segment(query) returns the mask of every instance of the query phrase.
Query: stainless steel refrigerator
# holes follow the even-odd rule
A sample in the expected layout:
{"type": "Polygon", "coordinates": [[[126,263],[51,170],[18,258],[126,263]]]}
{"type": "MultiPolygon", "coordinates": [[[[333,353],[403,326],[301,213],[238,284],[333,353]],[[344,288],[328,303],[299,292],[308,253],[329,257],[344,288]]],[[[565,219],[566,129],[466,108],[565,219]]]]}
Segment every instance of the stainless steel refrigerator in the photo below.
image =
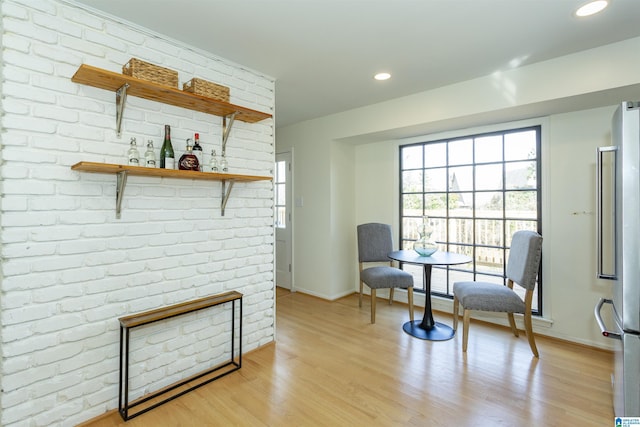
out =
{"type": "Polygon", "coordinates": [[[599,278],[610,280],[613,288],[612,298],[602,298],[595,307],[595,316],[604,336],[615,339],[615,365],[613,374],[614,412],[615,417],[640,417],[640,102],[624,102],[617,108],[612,121],[612,146],[598,148],[597,161],[597,267],[599,278]]]}

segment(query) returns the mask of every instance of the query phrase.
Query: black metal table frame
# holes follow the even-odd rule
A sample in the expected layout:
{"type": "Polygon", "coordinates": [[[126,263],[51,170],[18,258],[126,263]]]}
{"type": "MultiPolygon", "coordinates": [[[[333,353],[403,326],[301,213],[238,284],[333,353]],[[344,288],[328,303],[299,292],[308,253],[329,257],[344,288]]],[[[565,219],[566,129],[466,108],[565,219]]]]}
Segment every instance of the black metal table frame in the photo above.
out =
{"type": "Polygon", "coordinates": [[[433,259],[426,260],[432,257],[421,257],[416,254],[412,260],[408,260],[403,254],[414,254],[413,251],[404,250],[406,251],[396,251],[389,254],[389,258],[402,262],[423,266],[423,273],[425,292],[425,307],[423,319],[406,322],[403,326],[403,330],[410,335],[420,339],[434,341],[443,341],[451,339],[455,334],[453,328],[445,324],[434,321],[432,310],[431,295],[431,277],[433,265],[454,265],[467,263],[472,261],[471,257],[464,255],[446,252],[435,253],[435,257],[445,256],[452,259],[444,259],[438,262],[433,259]]]}
{"type": "MultiPolygon", "coordinates": [[[[138,323],[133,326],[126,326],[124,319],[135,317],[120,318],[120,367],[119,390],[119,412],[123,420],[127,421],[189,392],[240,369],[242,362],[242,294],[234,291],[223,294],[221,302],[213,302],[194,309],[177,313],[172,315],[138,323]],[[231,313],[231,343],[230,360],[172,384],[158,391],[152,392],[133,402],[129,403],[129,349],[130,329],[204,309],[231,302],[232,306],[231,313]],[[131,415],[130,410],[151,400],[175,390],[189,383],[200,379],[230,366],[234,367],[191,386],[150,405],[131,415]],[[235,349],[235,323],[236,301],[239,301],[238,350],[238,358],[234,357],[235,349]]],[[[170,306],[162,310],[170,309],[170,306]]]]}

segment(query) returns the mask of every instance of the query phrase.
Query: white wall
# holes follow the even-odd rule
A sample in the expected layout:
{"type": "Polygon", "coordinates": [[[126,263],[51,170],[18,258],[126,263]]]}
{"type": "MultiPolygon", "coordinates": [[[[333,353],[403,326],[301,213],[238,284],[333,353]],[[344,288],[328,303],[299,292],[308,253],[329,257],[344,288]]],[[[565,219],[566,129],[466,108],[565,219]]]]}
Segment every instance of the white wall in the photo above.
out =
{"type": "Polygon", "coordinates": [[[547,268],[545,291],[546,316],[554,322],[549,334],[569,339],[576,337],[576,341],[610,346],[611,341],[601,336],[593,315],[593,308],[600,297],[610,296],[611,281],[596,279],[596,239],[595,160],[597,147],[611,145],[611,122],[616,106],[551,116],[549,126],[548,180],[545,191],[549,211],[546,215],[545,234],[550,240],[545,248],[549,252],[546,256],[547,268]]]}
{"type": "MultiPolygon", "coordinates": [[[[327,234],[331,232],[332,206],[330,199],[332,183],[331,161],[330,160],[331,150],[326,142],[328,137],[325,129],[312,122],[298,133],[289,134],[291,143],[278,145],[278,152],[286,152],[291,146],[295,146],[293,174],[294,200],[293,214],[294,230],[294,257],[293,278],[294,288],[316,296],[325,298],[333,294],[330,288],[337,288],[332,279],[334,267],[330,263],[334,261],[332,240],[327,234]],[[295,170],[299,167],[305,170],[295,170]]],[[[352,191],[354,186],[349,182],[344,182],[346,189],[352,191]]],[[[349,288],[348,284],[342,283],[343,291],[349,288]]],[[[345,205],[353,203],[350,199],[345,205]]]]}
{"type": "MultiPolygon", "coordinates": [[[[609,291],[606,285],[594,279],[593,218],[593,170],[595,146],[607,144],[612,111],[617,103],[628,98],[640,98],[640,76],[636,71],[640,66],[640,37],[545,62],[317,119],[278,129],[277,147],[283,150],[294,146],[294,197],[304,196],[305,207],[294,207],[294,249],[296,256],[294,281],[296,289],[329,299],[334,299],[358,289],[355,225],[367,221],[391,222],[397,237],[398,217],[397,145],[412,138],[426,140],[437,134],[462,134],[497,124],[536,119],[544,125],[543,168],[544,202],[545,318],[534,324],[536,332],[595,346],[609,347],[609,342],[598,334],[593,318],[593,308],[599,296],[606,296],[609,291]],[[343,176],[339,192],[320,183],[322,177],[343,176]],[[331,276],[307,268],[312,259],[331,269],[331,276]],[[333,153],[340,143],[343,155],[338,162],[333,153]],[[351,264],[340,258],[351,252],[351,264]],[[322,210],[309,210],[306,205],[322,207],[322,210]],[[335,237],[351,236],[349,242],[335,237]],[[353,163],[341,160],[353,157],[353,163]]],[[[435,308],[450,312],[450,301],[435,301],[435,308]]],[[[407,297],[402,292],[398,292],[399,301],[407,297]]]]}
{"type": "Polygon", "coordinates": [[[348,284],[352,282],[353,278],[349,276],[344,276],[343,272],[349,270],[353,265],[353,236],[356,225],[354,221],[354,215],[357,197],[354,193],[354,188],[350,184],[354,182],[355,174],[354,166],[355,160],[353,147],[335,141],[331,146],[331,166],[330,170],[331,190],[331,206],[336,207],[330,211],[331,239],[332,244],[329,251],[331,255],[329,270],[331,274],[329,282],[329,294],[335,296],[342,296],[350,294],[348,284]]]}
{"type": "MultiPolygon", "coordinates": [[[[223,218],[220,212],[221,186],[219,182],[129,176],[120,219],[115,218],[115,176],[74,172],[69,167],[80,161],[124,163],[130,136],[141,142],[152,138],[158,153],[165,123],[171,125],[175,153],[182,154],[185,139],[199,131],[205,152],[221,146],[221,118],[130,96],[124,114],[122,138],[115,135],[115,93],[74,83],[69,80],[82,63],[117,72],[132,56],[178,71],[181,83],[195,76],[230,86],[232,103],[271,113],[274,106],[274,81],[269,77],[132,25],[92,13],[74,3],[60,0],[3,0],[2,5],[2,177],[1,222],[2,268],[0,334],[2,351],[0,409],[1,426],[71,426],[117,407],[119,317],[230,290],[244,293],[244,352],[274,341],[273,194],[271,181],[235,184],[223,218]]],[[[154,360],[152,347],[136,349],[135,362],[139,362],[133,397],[203,367],[226,359],[227,342],[216,342],[216,336],[184,328],[185,335],[156,334],[145,343],[168,352],[154,360]],[[202,350],[193,340],[204,340],[212,345],[202,350]]],[[[273,119],[252,124],[236,121],[227,145],[230,172],[271,176],[275,157],[273,119]]]]}

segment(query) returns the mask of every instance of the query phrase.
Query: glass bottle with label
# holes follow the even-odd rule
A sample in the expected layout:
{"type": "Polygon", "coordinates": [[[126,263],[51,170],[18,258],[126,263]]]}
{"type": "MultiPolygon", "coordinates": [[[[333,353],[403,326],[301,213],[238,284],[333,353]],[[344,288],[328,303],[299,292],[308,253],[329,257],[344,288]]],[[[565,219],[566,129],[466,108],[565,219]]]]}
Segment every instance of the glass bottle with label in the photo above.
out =
{"type": "Polygon", "coordinates": [[[161,148],[160,155],[160,167],[166,169],[175,169],[175,157],[173,148],[171,143],[170,130],[170,126],[165,124],[165,134],[163,144],[161,148]]]}
{"type": "Polygon", "coordinates": [[[186,170],[199,171],[199,163],[197,157],[193,153],[192,147],[190,144],[191,139],[187,139],[186,148],[186,152],[180,157],[178,165],[178,170],[186,170]]]}
{"type": "Polygon", "coordinates": [[[128,165],[137,166],[139,166],[139,153],[137,149],[136,138],[132,137],[130,141],[130,147],[128,151],[128,165]]]}
{"type": "Polygon", "coordinates": [[[199,168],[198,170],[202,171],[204,166],[203,161],[203,151],[199,141],[199,133],[195,133],[194,140],[194,145],[192,150],[194,155],[196,156],[198,160],[199,168]]]}
{"type": "Polygon", "coordinates": [[[147,148],[145,154],[145,165],[146,167],[155,168],[156,166],[156,159],[152,140],[148,140],[147,144],[147,148]]]}

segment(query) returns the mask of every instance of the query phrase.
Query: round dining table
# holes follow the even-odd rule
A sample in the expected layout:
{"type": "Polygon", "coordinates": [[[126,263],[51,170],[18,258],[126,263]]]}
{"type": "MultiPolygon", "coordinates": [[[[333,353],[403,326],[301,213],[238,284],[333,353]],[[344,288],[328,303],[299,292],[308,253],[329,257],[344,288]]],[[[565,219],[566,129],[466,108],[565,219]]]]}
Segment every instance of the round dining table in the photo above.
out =
{"type": "Polygon", "coordinates": [[[466,255],[449,252],[437,251],[429,256],[422,256],[413,250],[400,250],[389,253],[388,257],[393,260],[400,262],[419,265],[423,266],[425,297],[425,307],[423,319],[406,322],[403,326],[403,330],[410,335],[421,339],[435,341],[442,341],[452,339],[455,333],[452,327],[439,322],[435,322],[433,318],[431,302],[431,274],[433,265],[453,265],[464,264],[472,261],[472,258],[466,255]]]}

